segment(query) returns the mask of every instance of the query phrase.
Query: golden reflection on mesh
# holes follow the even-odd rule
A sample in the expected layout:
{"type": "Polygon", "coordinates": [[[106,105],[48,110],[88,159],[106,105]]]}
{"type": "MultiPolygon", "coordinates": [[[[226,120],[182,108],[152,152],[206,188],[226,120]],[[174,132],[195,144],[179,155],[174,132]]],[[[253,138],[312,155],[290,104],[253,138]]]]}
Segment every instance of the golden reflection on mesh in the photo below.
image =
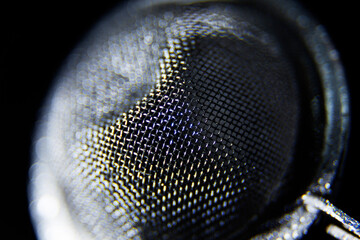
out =
{"type": "MultiPolygon", "coordinates": [[[[121,236],[126,238],[167,239],[176,236],[183,237],[216,238],[236,229],[244,228],[254,219],[276,191],[290,160],[292,148],[293,125],[296,124],[292,98],[288,103],[286,95],[274,100],[269,85],[291,76],[283,66],[283,62],[272,55],[267,44],[256,39],[257,35],[249,30],[243,30],[241,40],[229,29],[224,29],[204,23],[208,16],[202,13],[190,13],[180,17],[181,21],[176,21],[164,30],[166,46],[158,48],[160,58],[151,58],[155,53],[154,47],[135,55],[139,49],[161,42],[156,36],[136,30],[136,36],[145,35],[143,40],[125,34],[126,43],[136,45],[132,50],[123,45],[119,49],[128,59],[121,59],[121,56],[99,58],[86,64],[79,64],[76,73],[76,89],[71,82],[65,92],[75,99],[69,105],[75,109],[72,118],[66,120],[69,124],[70,134],[64,138],[69,147],[70,163],[60,170],[65,183],[64,187],[72,214],[98,239],[109,239],[121,236]],[[147,53],[152,62],[145,68],[142,59],[147,53]],[[146,92],[147,78],[156,79],[150,89],[146,92]],[[123,62],[129,69],[122,70],[116,69],[116,64],[123,62]],[[137,67],[147,76],[141,76],[138,84],[137,67]],[[285,105],[277,109],[280,102],[285,105]]],[[[110,50],[115,48],[111,43],[105,42],[110,50]]],[[[287,82],[281,84],[280,88],[287,88],[287,82]]]]}

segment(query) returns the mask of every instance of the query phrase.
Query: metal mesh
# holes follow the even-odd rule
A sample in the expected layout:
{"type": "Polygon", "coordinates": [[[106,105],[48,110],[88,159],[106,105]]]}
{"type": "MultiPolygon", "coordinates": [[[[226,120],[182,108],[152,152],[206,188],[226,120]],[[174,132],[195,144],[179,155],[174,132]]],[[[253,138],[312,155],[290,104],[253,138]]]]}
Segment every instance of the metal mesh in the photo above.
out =
{"type": "Polygon", "coordinates": [[[220,4],[161,7],[135,11],[131,16],[121,12],[104,21],[73,55],[59,76],[59,83],[53,95],[44,132],[48,138],[51,158],[48,159],[62,189],[74,221],[85,227],[95,239],[139,238],[144,239],[222,239],[230,233],[241,233],[276,197],[292,158],[297,126],[298,102],[294,76],[273,36],[253,26],[241,18],[241,10],[230,8],[220,4]]]}

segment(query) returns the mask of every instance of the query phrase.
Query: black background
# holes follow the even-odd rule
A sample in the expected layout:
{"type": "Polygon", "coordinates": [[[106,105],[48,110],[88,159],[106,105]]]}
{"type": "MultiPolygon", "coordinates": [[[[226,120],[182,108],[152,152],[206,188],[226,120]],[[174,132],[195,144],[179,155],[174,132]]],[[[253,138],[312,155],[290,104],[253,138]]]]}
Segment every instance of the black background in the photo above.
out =
{"type": "MultiPolygon", "coordinates": [[[[1,135],[3,140],[1,146],[1,160],[0,169],[1,173],[2,229],[2,235],[12,239],[35,239],[28,212],[27,185],[30,162],[31,142],[34,127],[43,101],[51,82],[65,58],[82,38],[101,17],[117,5],[117,1],[91,1],[74,3],[50,1],[39,3],[13,1],[5,4],[0,3],[0,57],[1,135]]],[[[327,30],[340,54],[347,76],[352,102],[352,124],[349,148],[341,180],[341,185],[337,196],[333,201],[336,205],[360,221],[360,209],[358,205],[359,175],[359,158],[356,150],[357,136],[359,132],[357,111],[358,93],[359,88],[356,82],[359,61],[357,59],[359,46],[357,6],[349,0],[339,1],[317,0],[318,1],[302,0],[303,4],[327,30]]],[[[320,220],[320,227],[310,230],[310,234],[306,239],[333,239],[323,235],[325,222],[320,220]]]]}

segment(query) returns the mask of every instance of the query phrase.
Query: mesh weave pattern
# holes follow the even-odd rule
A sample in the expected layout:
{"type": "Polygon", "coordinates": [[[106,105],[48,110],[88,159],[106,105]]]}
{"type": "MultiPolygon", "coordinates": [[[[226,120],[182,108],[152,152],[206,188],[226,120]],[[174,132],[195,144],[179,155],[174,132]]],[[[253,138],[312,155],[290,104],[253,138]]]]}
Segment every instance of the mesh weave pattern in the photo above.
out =
{"type": "Polygon", "coordinates": [[[107,24],[113,25],[104,32],[95,31],[96,39],[83,44],[84,48],[70,62],[61,75],[49,116],[49,134],[55,139],[57,152],[51,160],[75,220],[86,227],[96,239],[138,238],[151,239],[193,239],[222,238],[229,232],[244,230],[276,195],[291,159],[297,124],[297,96],[292,73],[271,37],[265,38],[266,34],[247,23],[238,20],[239,12],[218,6],[200,6],[173,7],[171,11],[162,8],[134,16],[122,26],[114,16],[107,24]]]}

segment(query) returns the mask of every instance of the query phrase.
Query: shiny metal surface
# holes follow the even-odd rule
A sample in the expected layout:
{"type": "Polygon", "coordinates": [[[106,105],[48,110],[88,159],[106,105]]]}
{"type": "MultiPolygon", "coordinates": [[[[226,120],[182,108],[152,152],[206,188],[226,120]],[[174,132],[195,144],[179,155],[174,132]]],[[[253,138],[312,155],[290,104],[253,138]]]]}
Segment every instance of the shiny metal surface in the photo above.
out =
{"type": "MultiPolygon", "coordinates": [[[[79,81],[84,89],[95,89],[98,93],[94,99],[88,98],[87,93],[73,91],[72,87],[64,85],[59,89],[69,95],[64,98],[58,95],[62,101],[56,101],[57,97],[55,93],[52,102],[60,111],[54,115],[58,127],[64,122],[62,118],[64,113],[77,111],[73,96],[84,96],[75,98],[76,104],[89,106],[80,118],[74,115],[74,122],[87,127],[88,119],[100,123],[97,127],[90,127],[97,132],[83,128],[79,131],[75,125],[70,124],[70,133],[80,140],[80,144],[75,147],[85,151],[79,154],[85,156],[87,151],[90,155],[93,151],[84,148],[87,143],[82,141],[98,138],[102,138],[116,129],[108,126],[120,126],[119,120],[115,118],[109,119],[106,114],[111,114],[128,110],[133,102],[138,102],[142,100],[141,94],[150,90],[152,85],[162,83],[154,81],[168,71],[167,61],[171,62],[176,47],[177,39],[169,41],[169,52],[156,50],[162,41],[159,33],[146,30],[123,36],[128,37],[127,44],[131,45],[134,40],[146,54],[134,59],[133,48],[124,46],[119,46],[124,49],[127,65],[117,65],[124,60],[115,56],[102,56],[96,51],[87,51],[88,56],[94,57],[96,65],[100,63],[103,82],[111,82],[114,77],[120,79],[119,84],[126,84],[137,87],[137,91],[127,87],[119,94],[114,86],[110,87],[93,82],[79,81]],[[164,60],[158,65],[151,64],[153,57],[164,60]],[[123,71],[135,73],[133,77],[124,77],[123,71]],[[136,76],[142,76],[144,84],[137,84],[136,76]],[[141,37],[139,42],[134,38],[136,34],[141,37]],[[112,62],[114,69],[110,70],[111,66],[107,63],[112,62]],[[121,100],[116,99],[118,95],[123,96],[121,100]],[[106,96],[100,93],[106,89],[106,96]],[[118,101],[122,101],[124,105],[118,105],[118,101]],[[131,101],[127,100],[129,96],[133,97],[131,101]],[[120,66],[124,69],[115,69],[120,66]]],[[[331,192],[333,180],[339,165],[347,137],[349,116],[348,97],[343,72],[336,51],[329,41],[324,29],[307,15],[297,4],[287,1],[256,1],[258,7],[271,12],[289,25],[298,33],[313,58],[314,64],[318,72],[321,95],[316,95],[311,99],[313,115],[317,114],[318,109],[324,109],[325,123],[323,130],[323,148],[318,150],[322,160],[312,181],[306,189],[321,196],[325,196],[331,192]]],[[[34,218],[38,221],[38,234],[44,239],[54,239],[65,236],[60,234],[68,234],[66,238],[91,238],[83,226],[84,222],[90,223],[92,221],[89,217],[80,224],[72,219],[71,212],[68,208],[61,185],[65,180],[59,180],[55,177],[44,159],[54,158],[53,152],[48,149],[58,149],[61,144],[56,140],[44,137],[40,137],[36,145],[36,156],[37,160],[32,170],[34,184],[32,210],[34,218]],[[43,209],[52,209],[48,211],[43,209]]],[[[274,237],[282,239],[298,239],[304,234],[317,216],[319,211],[308,211],[305,205],[299,204],[303,193],[299,193],[298,198],[293,200],[295,207],[292,211],[283,212],[281,218],[269,220],[279,222],[278,226],[257,235],[253,239],[273,239],[274,237]]],[[[100,206],[93,206],[88,211],[104,221],[103,225],[107,224],[106,217],[110,211],[115,220],[122,213],[100,206]]],[[[88,65],[79,64],[75,70],[71,70],[64,78],[68,79],[75,75],[80,79],[86,79],[90,76],[96,76],[87,73],[93,64],[89,61],[88,65]]],[[[130,225],[114,233],[125,238],[141,238],[137,228],[130,225]]],[[[89,183],[90,188],[96,198],[101,191],[109,188],[114,181],[103,181],[103,187],[94,187],[89,183]]],[[[221,27],[227,24],[232,27],[231,18],[218,20],[216,16],[208,21],[216,27],[216,23],[221,27]]],[[[59,159],[53,168],[60,172],[55,174],[61,175],[62,164],[61,155],[56,155],[59,159]]],[[[250,31],[240,32],[240,36],[251,37],[254,33],[250,31]]],[[[97,177],[101,176],[100,170],[86,173],[97,177]]],[[[135,217],[129,220],[125,214],[122,223],[134,221],[135,217]]],[[[63,134],[60,130],[55,130],[51,134],[56,135],[63,134]]],[[[147,20],[147,29],[151,29],[151,20],[147,20]]],[[[117,52],[117,45],[107,46],[117,52]]],[[[83,45],[91,45],[94,38],[90,37],[90,41],[83,45]]],[[[84,196],[80,194],[77,197],[80,203],[84,196]]],[[[256,38],[266,40],[267,35],[262,38],[257,34],[256,38]]],[[[172,28],[176,31],[181,35],[181,29],[172,28]]],[[[169,15],[163,15],[169,19],[174,16],[169,15]]],[[[69,69],[74,68],[69,61],[69,69]]],[[[83,170],[78,172],[86,172],[85,164],[83,170]]],[[[72,154],[80,153],[75,149],[72,154]]],[[[235,31],[242,28],[235,27],[235,31]]],[[[98,35],[95,30],[93,36],[98,35]]],[[[107,231],[114,231],[110,227],[107,231]]],[[[84,51],[80,47],[79,52],[84,51]]],[[[181,60],[177,63],[181,65],[181,60]]]]}

